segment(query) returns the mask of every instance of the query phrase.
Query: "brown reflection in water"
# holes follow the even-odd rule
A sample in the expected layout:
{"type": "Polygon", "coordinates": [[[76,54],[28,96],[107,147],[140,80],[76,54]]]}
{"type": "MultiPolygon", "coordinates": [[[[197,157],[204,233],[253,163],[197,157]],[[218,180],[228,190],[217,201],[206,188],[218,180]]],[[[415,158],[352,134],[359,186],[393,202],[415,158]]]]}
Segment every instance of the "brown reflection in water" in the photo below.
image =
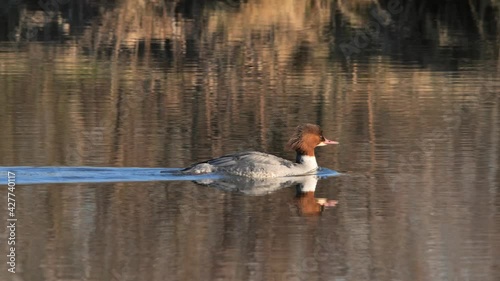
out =
{"type": "Polygon", "coordinates": [[[315,193],[310,191],[308,192],[301,192],[298,188],[295,198],[295,204],[297,208],[299,215],[310,216],[317,216],[321,215],[325,208],[326,207],[335,207],[338,201],[325,198],[316,198],[315,193]]]}
{"type": "MultiPolygon", "coordinates": [[[[423,1],[413,1],[396,23],[407,27],[406,31],[383,30],[381,38],[347,61],[337,46],[370,20],[369,8],[385,9],[386,1],[299,1],[249,1],[235,7],[207,6],[193,9],[190,17],[175,7],[172,1],[118,1],[116,5],[104,5],[85,28],[58,42],[0,43],[0,123],[4,133],[0,139],[0,165],[81,165],[100,166],[183,167],[193,162],[241,150],[254,149],[293,159],[293,155],[282,151],[291,128],[303,122],[319,123],[329,137],[341,139],[339,149],[317,153],[320,166],[359,173],[370,172],[366,180],[346,177],[328,184],[335,188],[317,191],[317,197],[339,198],[334,212],[325,212],[311,223],[285,208],[296,193],[288,189],[260,198],[229,194],[184,183],[46,186],[20,187],[20,254],[25,280],[83,279],[94,280],[205,280],[209,279],[304,280],[342,278],[349,280],[498,280],[500,255],[499,184],[500,111],[498,93],[498,3],[489,1],[445,1],[427,7],[423,1]]],[[[310,196],[297,201],[317,206],[310,196]]],[[[0,280],[12,278],[2,270],[0,280]]],[[[0,200],[6,201],[3,191],[0,200]]]]}
{"type": "MultiPolygon", "coordinates": [[[[280,153],[284,139],[281,128],[289,128],[305,121],[325,124],[333,134],[355,132],[356,137],[365,138],[367,118],[371,140],[371,163],[376,162],[374,137],[387,134],[386,117],[418,127],[423,110],[434,118],[443,108],[455,104],[454,96],[441,96],[442,92],[465,91],[458,81],[477,81],[467,85],[467,92],[482,93],[482,87],[493,80],[490,71],[497,68],[496,62],[472,64],[466,68],[478,68],[479,73],[466,71],[451,82],[445,72],[434,73],[432,68],[404,71],[396,61],[391,70],[391,58],[361,58],[346,65],[342,56],[331,50],[330,34],[323,34],[318,30],[332,25],[340,14],[336,13],[335,4],[330,1],[285,1],[278,4],[265,1],[251,1],[230,6],[203,6],[196,10],[204,22],[178,16],[178,6],[161,2],[126,1],[104,8],[95,25],[84,30],[79,41],[64,41],[62,45],[52,46],[33,44],[22,53],[2,52],[2,59],[9,68],[0,85],[11,90],[2,96],[6,105],[2,120],[8,135],[0,141],[4,164],[69,165],[154,166],[182,167],[190,162],[238,150],[253,148],[280,153]],[[113,61],[106,55],[108,46],[112,46],[113,61]],[[404,89],[410,86],[415,92],[405,93],[404,89]],[[418,105],[410,96],[418,96],[418,105]],[[427,88],[439,89],[431,94],[427,88]],[[366,99],[369,92],[369,103],[362,105],[366,99]]],[[[358,12],[372,5],[361,0],[348,10],[358,12]]],[[[437,41],[444,46],[456,43],[448,37],[444,36],[437,41]]],[[[408,138],[420,135],[419,127],[409,132],[408,138]]],[[[442,62],[445,68],[457,68],[452,62],[442,62]]],[[[428,31],[436,36],[449,33],[441,31],[428,31]]],[[[474,97],[464,97],[464,102],[473,102],[474,97]]],[[[467,36],[467,29],[456,33],[467,36]]],[[[331,160],[339,155],[327,155],[331,160]]],[[[377,2],[377,10],[384,6],[377,2]]],[[[486,54],[492,50],[480,49],[486,54]]]]}

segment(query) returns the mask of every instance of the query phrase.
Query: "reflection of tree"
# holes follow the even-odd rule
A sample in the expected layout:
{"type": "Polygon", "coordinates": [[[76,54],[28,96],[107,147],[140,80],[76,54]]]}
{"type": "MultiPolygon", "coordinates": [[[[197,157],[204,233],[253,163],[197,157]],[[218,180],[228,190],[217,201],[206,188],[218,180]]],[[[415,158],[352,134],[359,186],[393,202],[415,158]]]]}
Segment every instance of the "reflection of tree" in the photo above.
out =
{"type": "MultiPolygon", "coordinates": [[[[371,178],[364,189],[355,183],[343,185],[348,211],[338,213],[345,231],[339,230],[339,247],[353,243],[353,249],[343,248],[348,254],[334,259],[352,274],[367,274],[362,280],[372,277],[366,256],[387,255],[376,261],[375,268],[391,265],[430,280],[436,276],[426,271],[433,254],[425,250],[429,243],[443,244],[449,236],[428,236],[434,226],[445,219],[463,217],[460,223],[474,229],[499,229],[494,216],[482,216],[498,207],[497,187],[498,139],[498,3],[493,1],[406,1],[404,13],[393,19],[396,26],[383,29],[379,39],[387,49],[366,49],[347,63],[335,46],[369,21],[372,6],[385,10],[388,2],[348,1],[356,4],[346,10],[346,1],[288,1],[276,8],[268,1],[250,1],[235,6],[227,1],[143,1],[136,5],[130,1],[68,1],[72,3],[100,3],[70,7],[77,16],[68,17],[68,6],[61,6],[55,21],[40,26],[38,21],[19,23],[19,9],[32,20],[35,5],[0,13],[2,40],[14,28],[38,28],[38,40],[61,39],[58,44],[19,44],[18,52],[1,51],[0,103],[4,106],[0,112],[4,134],[0,141],[2,165],[180,166],[235,150],[252,148],[280,154],[287,137],[283,132],[306,120],[321,123],[327,132],[346,140],[341,152],[322,152],[319,164],[338,159],[344,170],[395,172],[408,163],[413,168],[411,177],[398,177],[407,183],[387,187],[385,179],[371,178]],[[468,209],[447,195],[457,193],[478,205],[468,209]],[[451,207],[438,218],[430,215],[443,205],[451,207]],[[407,227],[405,218],[425,219],[407,227]],[[86,19],[91,25],[80,29],[77,20],[86,19]],[[414,162],[411,157],[415,153],[430,155],[414,162]],[[467,189],[449,184],[454,181],[463,182],[467,189]],[[460,109],[446,116],[442,112],[455,107],[460,109]],[[417,179],[424,178],[426,184],[419,187],[417,179]],[[397,27],[406,26],[404,35],[397,27]],[[66,35],[63,23],[70,26],[66,35]],[[490,201],[482,196],[492,193],[490,201]],[[479,38],[487,44],[476,44],[479,38]]],[[[182,280],[206,280],[212,268],[203,262],[236,261],[241,265],[250,264],[248,252],[234,252],[245,247],[268,248],[262,263],[276,270],[304,252],[288,233],[291,228],[275,228],[286,215],[272,212],[272,203],[287,204],[293,195],[271,197],[271,202],[243,205],[234,194],[175,182],[164,190],[158,185],[140,193],[135,185],[47,190],[44,204],[28,187],[22,196],[26,211],[34,203],[37,210],[25,216],[25,227],[53,228],[51,235],[23,230],[24,239],[32,239],[34,252],[25,268],[38,268],[36,279],[67,255],[71,245],[75,263],[92,256],[91,276],[102,279],[101,264],[107,264],[108,276],[123,264],[136,265],[147,275],[136,278],[149,279],[174,273],[182,280]],[[199,246],[206,244],[225,249],[200,258],[199,246]],[[77,225],[81,231],[96,230],[90,241],[80,231],[67,231],[77,225]],[[148,251],[150,259],[139,259],[141,251],[148,251]],[[198,207],[182,209],[196,201],[198,207]],[[87,245],[87,253],[75,245],[87,245]],[[208,199],[217,198],[217,205],[208,199]]],[[[488,243],[481,243],[485,260],[496,261],[498,254],[488,251],[488,243]]],[[[491,275],[491,264],[484,262],[475,269],[491,275]]],[[[314,244],[314,236],[306,228],[300,238],[314,244]]],[[[298,201],[319,204],[306,193],[298,201]]],[[[470,235],[463,233],[458,241],[469,241],[470,235]]]]}
{"type": "MultiPolygon", "coordinates": [[[[76,4],[77,0],[55,5],[31,5],[27,6],[4,3],[0,8],[0,18],[9,23],[0,38],[8,39],[7,35],[16,30],[18,35],[42,32],[37,38],[66,38],[70,35],[84,36],[80,44],[96,53],[106,54],[110,51],[115,54],[124,47],[133,50],[131,54],[141,53],[150,54],[160,49],[179,55],[189,56],[201,51],[200,44],[204,46],[222,36],[234,44],[243,41],[252,42],[253,46],[270,44],[280,60],[287,59],[306,42],[313,46],[312,53],[316,53],[330,43],[343,39],[338,37],[357,29],[364,29],[373,18],[374,12],[390,21],[392,25],[380,35],[380,40],[395,47],[403,37],[428,47],[429,41],[437,47],[447,44],[462,44],[461,39],[463,35],[472,40],[497,38],[498,8],[496,1],[399,1],[376,0],[336,1],[260,1],[169,1],[127,0],[105,3],[92,1],[76,4]],[[389,6],[397,2],[405,8],[403,14],[391,15],[389,6]],[[192,43],[198,48],[190,51],[192,43]],[[43,13],[46,19],[39,20],[43,13]],[[90,27],[81,27],[90,22],[90,27]]],[[[264,55],[259,47],[260,56],[264,55]]]]}
{"type": "MultiPolygon", "coordinates": [[[[483,26],[484,37],[496,38],[492,26],[496,24],[496,4],[485,2],[474,8],[476,25],[458,24],[451,20],[455,12],[468,13],[469,2],[435,4],[419,1],[405,3],[405,9],[394,21],[398,24],[403,23],[410,28],[408,36],[418,40],[434,37],[438,45],[453,45],[433,54],[433,47],[419,49],[418,42],[400,46],[396,54],[403,52],[413,59],[411,65],[424,64],[421,71],[409,72],[392,71],[381,66],[406,57],[392,54],[357,65],[355,56],[352,62],[345,64],[342,54],[335,49],[337,37],[363,25],[351,23],[344,9],[370,21],[370,8],[386,10],[386,1],[369,3],[365,1],[336,3],[331,1],[285,1],[279,6],[276,1],[251,1],[247,3],[211,1],[127,1],[85,5],[81,7],[60,5],[60,12],[53,14],[70,26],[70,34],[77,34],[77,40],[69,39],[53,49],[49,56],[44,46],[32,44],[10,69],[12,73],[29,73],[30,80],[40,81],[40,87],[3,78],[0,82],[19,96],[0,95],[2,104],[15,99],[19,104],[13,107],[31,106],[35,110],[25,117],[31,120],[57,120],[58,127],[49,129],[44,138],[45,143],[60,143],[49,155],[53,164],[68,164],[62,154],[67,150],[76,150],[82,161],[124,165],[136,156],[127,153],[137,141],[147,142],[149,147],[165,147],[174,154],[180,154],[182,143],[202,152],[197,160],[223,153],[224,140],[241,139],[242,135],[250,136],[245,143],[237,143],[236,150],[258,147],[263,150],[280,152],[287,137],[281,133],[281,127],[293,127],[305,120],[328,124],[331,131],[340,132],[345,122],[352,123],[353,133],[369,132],[372,142],[377,135],[387,133],[379,121],[395,118],[403,121],[420,114],[420,110],[439,112],[441,106],[451,106],[452,100],[446,97],[423,100],[422,109],[400,96],[400,88],[413,88],[416,94],[427,94],[421,86],[444,87],[442,91],[453,92],[469,86],[468,92],[485,93],[481,86],[494,89],[496,78],[489,73],[478,78],[465,72],[463,79],[475,79],[479,83],[446,86],[447,77],[433,73],[433,68],[457,69],[456,59],[447,59],[461,49],[466,51],[476,46],[452,36],[474,36],[477,24],[483,26]],[[92,24],[78,33],[66,15],[69,8],[78,10],[92,24]],[[73,135],[92,134],[96,127],[102,128],[102,138],[97,142],[73,135]],[[144,124],[143,120],[154,118],[154,112],[161,112],[165,124],[144,124]],[[61,85],[75,93],[71,96],[54,94],[61,85]],[[166,138],[150,139],[148,133],[164,131],[166,138]],[[115,146],[113,160],[102,148],[115,146]],[[438,25],[428,23],[435,15],[442,22],[438,25]],[[389,99],[374,97],[374,92],[383,92],[389,99]],[[98,114],[82,116],[82,112],[91,109],[98,114]],[[41,58],[50,57],[54,64],[45,64],[41,58]],[[439,9],[440,5],[453,5],[456,9],[439,9]],[[109,98],[109,103],[92,102],[109,98]],[[39,99],[32,99],[29,93],[36,93],[39,99]],[[378,83],[363,83],[371,78],[378,83]],[[112,63],[107,63],[108,57],[115,57],[112,63]],[[244,133],[233,128],[247,128],[244,133]],[[429,26],[436,29],[425,29],[418,26],[429,26]],[[55,141],[54,133],[62,136],[55,141]],[[254,125],[247,129],[249,120],[254,125]],[[304,105],[303,100],[313,101],[304,105]]],[[[480,44],[482,49],[460,53],[461,57],[484,56],[494,52],[495,44],[480,44]]],[[[144,152],[154,164],[159,156],[152,150],[144,152]]],[[[45,38],[44,32],[57,33],[66,29],[42,29],[39,38],[45,38]]],[[[357,58],[368,59],[372,51],[363,50],[357,58]]],[[[12,131],[16,122],[26,122],[14,119],[4,125],[12,131]]],[[[190,159],[196,156],[170,155],[169,159],[190,159]]],[[[12,147],[14,133],[1,141],[12,147]]],[[[187,163],[163,163],[175,167],[185,166],[187,163]]],[[[26,14],[44,11],[21,8],[26,14]]],[[[492,60],[485,70],[496,68],[496,62],[492,60]]],[[[2,59],[10,59],[13,54],[3,53],[2,59]]],[[[44,151],[44,147],[34,146],[37,150],[44,151]]],[[[487,100],[496,101],[493,94],[487,100]]],[[[376,144],[372,143],[371,155],[376,144]]]]}

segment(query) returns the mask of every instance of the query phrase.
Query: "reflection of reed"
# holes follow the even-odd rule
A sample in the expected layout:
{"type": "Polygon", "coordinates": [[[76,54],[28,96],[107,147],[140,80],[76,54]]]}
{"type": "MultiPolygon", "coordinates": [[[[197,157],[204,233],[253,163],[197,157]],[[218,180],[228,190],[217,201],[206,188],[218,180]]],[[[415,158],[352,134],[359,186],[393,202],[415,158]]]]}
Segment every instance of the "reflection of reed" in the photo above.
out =
{"type": "MultiPolygon", "coordinates": [[[[276,9],[272,1],[250,2],[230,11],[201,9],[202,24],[175,14],[172,6],[144,1],[124,1],[114,9],[103,12],[100,22],[87,30],[80,40],[50,47],[40,44],[30,44],[24,53],[0,53],[1,68],[0,89],[8,89],[0,95],[2,125],[6,133],[0,140],[0,153],[4,165],[179,166],[232,151],[253,148],[281,154],[287,130],[305,121],[321,123],[327,135],[341,133],[342,152],[322,152],[320,160],[329,167],[360,171],[387,169],[376,161],[394,161],[387,153],[389,144],[406,157],[416,150],[414,140],[423,139],[422,133],[438,129],[450,131],[450,138],[438,144],[439,152],[460,169],[485,163],[498,167],[499,119],[498,98],[476,102],[484,84],[497,83],[496,77],[489,77],[500,65],[497,61],[480,60],[464,67],[457,78],[444,71],[435,71],[432,67],[463,68],[454,61],[434,61],[440,54],[421,55],[427,66],[405,63],[406,67],[398,68],[399,60],[386,56],[373,56],[344,65],[322,33],[322,28],[330,26],[336,10],[333,1],[285,1],[276,9]],[[451,130],[443,119],[443,109],[461,103],[467,110],[454,113],[461,121],[458,129],[451,130]],[[85,138],[95,132],[103,129],[100,139],[85,138]],[[81,56],[82,50],[91,50],[90,56],[81,56]],[[330,162],[338,158],[342,166],[335,166],[330,162]],[[107,59],[109,49],[114,59],[110,63],[107,59]],[[76,152],[75,158],[68,158],[68,152],[76,152]],[[368,149],[359,148],[371,140],[368,149]]],[[[297,240],[315,244],[307,228],[275,229],[284,214],[271,212],[273,204],[288,204],[281,197],[274,197],[264,204],[254,201],[242,206],[238,200],[230,201],[230,195],[173,183],[171,191],[158,186],[140,192],[133,186],[114,185],[112,190],[90,187],[81,195],[78,188],[64,191],[51,190],[43,215],[29,214],[52,226],[51,238],[30,234],[41,246],[48,240],[47,249],[38,249],[43,254],[58,245],[73,245],[73,233],[64,228],[64,222],[78,222],[95,229],[92,240],[77,240],[90,248],[95,259],[89,275],[101,277],[100,261],[119,269],[126,263],[125,273],[137,272],[130,266],[136,264],[149,280],[174,272],[181,280],[206,280],[206,276],[235,274],[231,262],[242,264],[256,262],[237,249],[249,248],[260,252],[258,263],[267,265],[262,280],[271,280],[273,271],[288,271],[289,261],[302,255],[291,256],[282,253],[302,253],[314,248],[300,249],[296,240],[281,240],[285,231],[298,231],[297,240]],[[199,248],[205,244],[221,250],[200,255],[199,248]],[[259,216],[233,217],[226,214],[245,214],[258,208],[259,216]],[[145,250],[152,260],[137,260],[145,250]],[[212,260],[215,273],[202,262],[212,260]],[[94,210],[98,211],[79,216],[78,210],[94,210]],[[241,237],[242,232],[256,235],[241,237]]],[[[429,278],[428,253],[422,250],[405,252],[412,238],[396,236],[408,227],[401,217],[378,221],[391,209],[405,211],[415,193],[426,200],[414,212],[422,217],[434,209],[432,198],[441,192],[452,192],[449,186],[426,186],[403,193],[386,193],[374,188],[378,179],[370,179],[367,192],[354,183],[347,200],[368,207],[338,214],[345,229],[338,244],[349,255],[338,259],[340,268],[358,265],[350,274],[369,275],[366,259],[356,264],[361,250],[382,255],[388,248],[387,259],[378,268],[391,263],[392,268],[402,268],[401,260],[415,260],[407,270],[429,278]],[[352,250],[345,246],[345,241],[355,245],[352,250]]],[[[448,171],[437,157],[417,163],[419,171],[431,181],[448,171]]],[[[458,44],[444,34],[448,27],[430,25],[429,34],[439,36],[442,45],[458,44]]],[[[479,178],[490,178],[493,186],[499,172],[492,168],[485,175],[472,167],[471,172],[479,178]]],[[[60,249],[45,256],[47,267],[60,263],[58,253],[68,253],[60,249]]],[[[416,26],[428,24],[431,20],[423,12],[408,20],[416,26]]],[[[483,8],[476,8],[476,25],[488,25],[483,8]]],[[[491,217],[470,224],[499,226],[491,217]]],[[[434,222],[430,219],[418,223],[421,229],[431,229],[434,222]]],[[[473,188],[462,190],[468,199],[477,196],[473,188]]],[[[493,199],[482,207],[494,210],[498,200],[493,199]]],[[[72,248],[75,261],[86,255],[72,248]]],[[[45,268],[40,270],[50,279],[54,273],[45,268]]],[[[495,186],[483,190],[495,197],[495,186]]],[[[492,50],[476,50],[484,57],[492,50]]]]}

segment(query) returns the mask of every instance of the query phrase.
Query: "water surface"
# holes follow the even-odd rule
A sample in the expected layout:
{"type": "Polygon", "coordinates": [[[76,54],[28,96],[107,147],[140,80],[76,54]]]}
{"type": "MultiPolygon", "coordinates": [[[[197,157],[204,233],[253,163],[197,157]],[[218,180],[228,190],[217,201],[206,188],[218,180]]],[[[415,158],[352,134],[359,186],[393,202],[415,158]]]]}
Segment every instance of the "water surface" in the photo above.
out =
{"type": "MultiPolygon", "coordinates": [[[[500,280],[500,100],[498,4],[488,1],[448,1],[433,4],[423,1],[201,1],[144,1],[128,0],[104,4],[93,1],[74,1],[45,9],[34,1],[8,1],[0,6],[0,122],[3,134],[0,140],[0,164],[3,174],[9,169],[64,169],[66,176],[46,174],[31,181],[19,176],[16,187],[17,245],[17,274],[0,269],[0,280],[454,280],[500,280]],[[157,174],[161,170],[185,167],[195,162],[238,151],[259,150],[293,160],[294,154],[283,147],[297,125],[308,122],[321,125],[327,138],[340,141],[340,145],[316,149],[319,166],[349,175],[319,179],[313,196],[339,202],[312,215],[303,209],[307,197],[300,197],[295,184],[256,196],[198,184],[190,180],[166,180],[157,174]]],[[[2,239],[0,263],[6,265],[7,245],[2,239]]],[[[7,202],[6,188],[1,190],[0,201],[7,202]]]]}

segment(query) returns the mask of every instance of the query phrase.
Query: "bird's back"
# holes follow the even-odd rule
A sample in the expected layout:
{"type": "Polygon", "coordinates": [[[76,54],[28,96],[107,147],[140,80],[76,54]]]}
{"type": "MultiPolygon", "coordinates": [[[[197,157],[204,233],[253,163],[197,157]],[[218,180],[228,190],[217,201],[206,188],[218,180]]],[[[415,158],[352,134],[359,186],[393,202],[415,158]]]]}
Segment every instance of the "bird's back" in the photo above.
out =
{"type": "Polygon", "coordinates": [[[258,178],[264,178],[284,176],[288,175],[295,164],[290,161],[270,154],[253,151],[247,151],[223,156],[195,164],[183,170],[184,172],[188,173],[197,174],[215,172],[221,172],[234,175],[258,178]]]}

